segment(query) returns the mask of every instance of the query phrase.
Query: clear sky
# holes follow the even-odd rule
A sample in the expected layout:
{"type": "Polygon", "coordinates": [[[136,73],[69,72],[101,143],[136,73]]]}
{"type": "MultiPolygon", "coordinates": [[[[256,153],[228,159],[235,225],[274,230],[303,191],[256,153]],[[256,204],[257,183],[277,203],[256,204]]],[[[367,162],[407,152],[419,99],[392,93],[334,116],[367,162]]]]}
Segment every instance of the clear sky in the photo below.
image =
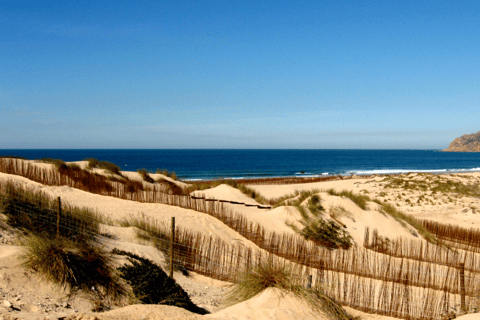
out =
{"type": "Polygon", "coordinates": [[[420,1],[339,1],[260,1],[182,1],[102,1],[0,1],[0,148],[291,148],[444,149],[455,137],[480,130],[480,1],[420,1]]]}

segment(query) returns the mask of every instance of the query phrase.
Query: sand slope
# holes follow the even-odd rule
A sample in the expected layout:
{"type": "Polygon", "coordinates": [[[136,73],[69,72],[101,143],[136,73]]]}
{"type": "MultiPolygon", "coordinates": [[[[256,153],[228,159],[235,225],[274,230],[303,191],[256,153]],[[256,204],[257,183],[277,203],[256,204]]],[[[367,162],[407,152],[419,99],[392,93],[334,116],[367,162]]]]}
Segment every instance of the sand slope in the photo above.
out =
{"type": "Polygon", "coordinates": [[[268,288],[253,298],[222,310],[214,314],[204,316],[205,319],[246,320],[268,319],[289,320],[293,319],[312,320],[316,319],[321,320],[329,319],[323,313],[312,309],[306,302],[296,297],[292,294],[273,288],[268,288]]]}

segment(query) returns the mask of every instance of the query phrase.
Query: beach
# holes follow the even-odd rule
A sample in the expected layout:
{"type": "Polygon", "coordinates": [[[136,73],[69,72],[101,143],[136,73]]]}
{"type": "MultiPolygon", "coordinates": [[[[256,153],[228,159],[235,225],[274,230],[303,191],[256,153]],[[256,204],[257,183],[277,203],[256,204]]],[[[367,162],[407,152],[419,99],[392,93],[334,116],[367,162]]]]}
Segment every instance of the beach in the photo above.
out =
{"type": "MultiPolygon", "coordinates": [[[[310,183],[265,185],[257,184],[247,185],[269,202],[285,197],[285,202],[265,210],[260,203],[228,184],[221,184],[210,189],[194,191],[191,195],[195,197],[220,202],[228,212],[239,214],[248,221],[263,228],[266,234],[274,233],[296,236],[296,232],[292,226],[302,227],[302,215],[294,205],[287,203],[296,199],[304,192],[311,192],[319,197],[325,219],[334,219],[351,236],[353,247],[364,248],[365,229],[376,230],[382,239],[427,242],[414,226],[405,223],[385,213],[382,204],[387,203],[407,215],[420,220],[426,220],[467,228],[476,228],[479,223],[480,200],[473,191],[457,192],[455,188],[461,185],[477,189],[480,179],[480,173],[461,173],[436,175],[427,173],[411,173],[395,175],[379,175],[310,183]],[[341,192],[368,197],[364,209],[352,198],[341,196],[341,192]]],[[[292,297],[279,294],[273,290],[267,291],[253,300],[238,306],[224,306],[222,299],[231,286],[231,282],[219,280],[192,271],[188,277],[176,271],[174,278],[190,294],[192,301],[212,313],[204,316],[196,315],[176,307],[139,305],[119,307],[104,313],[90,313],[91,301],[81,296],[68,300],[62,292],[21,265],[22,248],[15,234],[1,228],[3,242],[0,246],[2,297],[17,309],[0,305],[0,311],[6,320],[10,316],[17,319],[101,319],[289,319],[300,317],[307,319],[331,319],[325,314],[317,314],[292,297]],[[280,303],[276,308],[274,300],[280,303]]],[[[23,188],[33,191],[40,191],[54,199],[60,197],[63,204],[86,208],[103,217],[102,232],[109,234],[109,238],[104,244],[107,248],[128,251],[149,259],[168,270],[168,258],[150,242],[137,236],[136,228],[122,226],[122,222],[132,217],[156,221],[168,226],[174,216],[177,228],[207,237],[214,237],[226,245],[262,252],[266,249],[228,225],[225,221],[212,215],[179,206],[128,200],[87,192],[65,185],[60,186],[46,185],[14,174],[0,173],[0,182],[10,181],[23,188]]],[[[349,306],[352,315],[360,315],[362,319],[393,319],[393,317],[364,313],[349,306]]],[[[121,172],[132,180],[142,181],[142,177],[136,172],[121,172]]],[[[51,164],[28,162],[34,166],[53,169],[51,164]]],[[[94,169],[98,175],[109,175],[105,171],[94,169]]],[[[185,188],[187,184],[171,180],[180,187],[185,188]]],[[[83,169],[87,168],[85,162],[76,162],[83,169]]],[[[157,174],[151,176],[156,180],[163,177],[157,174]]],[[[452,295],[452,301],[458,301],[458,295],[452,295]]],[[[307,197],[303,205],[307,206],[307,197]]]]}

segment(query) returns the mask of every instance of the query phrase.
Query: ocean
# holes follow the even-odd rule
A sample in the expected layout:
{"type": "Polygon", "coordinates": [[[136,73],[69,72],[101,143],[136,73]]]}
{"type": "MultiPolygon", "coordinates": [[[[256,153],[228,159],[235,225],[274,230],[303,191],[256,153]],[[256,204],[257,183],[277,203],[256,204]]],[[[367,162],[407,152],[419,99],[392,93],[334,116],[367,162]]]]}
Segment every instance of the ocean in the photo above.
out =
{"type": "Polygon", "coordinates": [[[125,171],[133,171],[144,168],[151,172],[155,172],[157,168],[174,171],[180,179],[190,181],[224,178],[237,179],[293,176],[298,177],[311,177],[335,175],[349,175],[390,174],[412,172],[426,172],[439,173],[480,171],[480,153],[453,153],[436,150],[280,150],[263,150],[211,149],[207,150],[195,149],[72,149],[0,149],[0,155],[11,155],[24,157],[30,159],[52,158],[67,161],[78,161],[87,158],[95,158],[99,160],[113,162],[125,171]]]}

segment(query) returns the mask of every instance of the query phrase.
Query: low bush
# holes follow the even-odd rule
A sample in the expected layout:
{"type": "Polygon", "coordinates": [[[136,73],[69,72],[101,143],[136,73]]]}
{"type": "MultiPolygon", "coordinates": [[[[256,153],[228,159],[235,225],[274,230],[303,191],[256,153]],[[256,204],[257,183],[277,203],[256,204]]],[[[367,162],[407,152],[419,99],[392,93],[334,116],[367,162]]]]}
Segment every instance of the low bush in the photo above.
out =
{"type": "Polygon", "coordinates": [[[152,261],[124,251],[114,250],[112,253],[126,256],[130,263],[118,268],[121,277],[126,280],[131,287],[135,295],[142,303],[149,304],[158,304],[171,305],[185,309],[198,314],[206,314],[209,312],[195,305],[190,299],[188,295],[183,289],[173,278],[168,277],[166,273],[157,265],[152,261]]]}
{"type": "Polygon", "coordinates": [[[99,163],[99,160],[94,158],[87,158],[85,159],[84,160],[84,161],[88,161],[88,168],[97,168],[99,163]]]}
{"type": "Polygon", "coordinates": [[[310,240],[314,242],[318,245],[331,249],[339,249],[337,248],[347,249],[351,247],[353,243],[352,237],[343,229],[339,225],[333,221],[326,221],[319,217],[313,220],[307,222],[303,221],[301,222],[304,226],[302,230],[299,232],[305,239],[310,240]]]}

